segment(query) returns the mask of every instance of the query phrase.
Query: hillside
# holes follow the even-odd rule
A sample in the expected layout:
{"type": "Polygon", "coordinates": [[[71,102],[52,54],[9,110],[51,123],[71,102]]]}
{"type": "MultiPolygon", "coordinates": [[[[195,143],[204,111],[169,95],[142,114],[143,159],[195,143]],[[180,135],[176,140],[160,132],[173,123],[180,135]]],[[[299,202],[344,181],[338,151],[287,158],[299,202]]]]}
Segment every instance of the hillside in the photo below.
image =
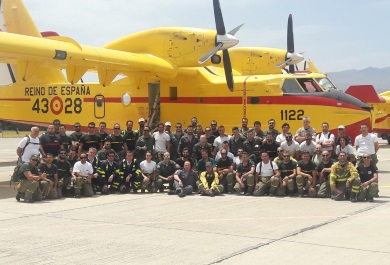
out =
{"type": "Polygon", "coordinates": [[[361,70],[349,70],[337,72],[331,72],[327,73],[329,77],[332,81],[338,88],[342,90],[346,90],[350,85],[366,85],[368,84],[373,85],[377,92],[377,93],[381,93],[385,91],[390,90],[390,67],[380,68],[369,67],[361,70]]]}

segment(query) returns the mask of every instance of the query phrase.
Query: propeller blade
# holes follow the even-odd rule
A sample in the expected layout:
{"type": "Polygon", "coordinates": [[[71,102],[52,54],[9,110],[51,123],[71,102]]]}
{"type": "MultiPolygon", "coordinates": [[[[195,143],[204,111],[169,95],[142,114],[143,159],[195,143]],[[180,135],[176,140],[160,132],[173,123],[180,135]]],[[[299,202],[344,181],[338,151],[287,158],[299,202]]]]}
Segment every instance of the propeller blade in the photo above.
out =
{"type": "Polygon", "coordinates": [[[287,64],[291,61],[291,58],[287,59],[287,60],[280,63],[276,64],[277,67],[280,67],[287,64]]]}
{"type": "Polygon", "coordinates": [[[222,14],[221,8],[219,0],[213,0],[214,12],[215,21],[216,25],[217,34],[220,35],[225,35],[226,33],[225,27],[222,14]]]}
{"type": "Polygon", "coordinates": [[[295,69],[294,65],[289,65],[289,73],[290,73],[294,74],[295,73],[295,69]]]}
{"type": "Polygon", "coordinates": [[[233,36],[237,33],[244,24],[242,24],[232,30],[227,33],[233,36]]]}
{"type": "Polygon", "coordinates": [[[230,58],[228,50],[223,50],[223,60],[225,73],[227,85],[231,92],[233,92],[234,88],[234,82],[233,78],[232,69],[230,58]]]}
{"type": "Polygon", "coordinates": [[[306,70],[306,63],[307,63],[305,59],[304,64],[304,70],[306,70]]]}
{"type": "Polygon", "coordinates": [[[223,44],[221,43],[219,44],[213,49],[202,56],[198,61],[199,64],[203,64],[206,61],[212,56],[221,48],[223,44]]]}
{"type": "Polygon", "coordinates": [[[294,53],[294,44],[293,27],[292,14],[290,14],[288,20],[287,40],[287,48],[288,52],[293,53],[294,53]]]}

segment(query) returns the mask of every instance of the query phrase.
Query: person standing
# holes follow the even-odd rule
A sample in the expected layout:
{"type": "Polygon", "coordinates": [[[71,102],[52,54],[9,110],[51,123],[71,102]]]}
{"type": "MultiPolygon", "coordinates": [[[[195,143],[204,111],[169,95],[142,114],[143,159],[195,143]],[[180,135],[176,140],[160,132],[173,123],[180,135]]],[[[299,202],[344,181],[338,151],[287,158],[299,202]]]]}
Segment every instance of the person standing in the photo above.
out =
{"type": "Polygon", "coordinates": [[[38,136],[39,134],[39,128],[35,126],[31,128],[31,132],[30,135],[28,135],[22,138],[18,145],[16,152],[19,158],[18,159],[18,164],[28,163],[29,162],[32,155],[39,155],[40,151],[40,144],[38,136]]]}
{"type": "Polygon", "coordinates": [[[40,144],[41,146],[40,151],[43,157],[45,157],[47,152],[48,153],[52,153],[54,157],[57,157],[60,149],[63,148],[61,141],[58,135],[55,134],[55,129],[54,125],[49,125],[47,129],[47,134],[43,134],[39,139],[40,144]]]}
{"type": "Polygon", "coordinates": [[[376,165],[378,161],[377,157],[377,153],[379,149],[379,145],[377,136],[375,134],[371,133],[368,132],[368,128],[367,124],[361,124],[360,128],[361,134],[355,137],[355,145],[357,152],[357,165],[361,164],[362,162],[362,158],[361,158],[365,152],[366,153],[370,154],[372,163],[376,165]]]}

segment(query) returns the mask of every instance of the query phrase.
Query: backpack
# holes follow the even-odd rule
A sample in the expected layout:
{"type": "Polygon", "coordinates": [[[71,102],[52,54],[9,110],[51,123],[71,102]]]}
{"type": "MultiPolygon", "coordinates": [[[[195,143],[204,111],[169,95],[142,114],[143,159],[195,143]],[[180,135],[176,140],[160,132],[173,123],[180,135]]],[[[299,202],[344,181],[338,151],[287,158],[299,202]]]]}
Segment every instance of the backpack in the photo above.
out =
{"type": "Polygon", "coordinates": [[[10,185],[11,188],[11,183],[15,183],[14,184],[20,181],[19,174],[19,170],[22,165],[26,164],[27,163],[22,163],[15,166],[12,176],[11,174],[10,185]]]}
{"type": "Polygon", "coordinates": [[[23,155],[26,148],[30,143],[30,139],[29,135],[24,136],[27,138],[26,145],[23,147],[21,155],[19,158],[21,158],[22,154],[23,155]]]}

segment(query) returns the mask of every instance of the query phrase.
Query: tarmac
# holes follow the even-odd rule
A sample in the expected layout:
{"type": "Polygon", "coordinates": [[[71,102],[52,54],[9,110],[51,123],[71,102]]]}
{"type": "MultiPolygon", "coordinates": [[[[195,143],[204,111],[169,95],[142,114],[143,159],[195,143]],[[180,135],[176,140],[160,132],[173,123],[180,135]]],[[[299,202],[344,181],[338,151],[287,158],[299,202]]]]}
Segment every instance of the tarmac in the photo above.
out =
{"type": "Polygon", "coordinates": [[[255,263],[270,264],[390,264],[390,148],[385,141],[380,140],[379,160],[380,196],[374,203],[363,202],[353,203],[346,201],[336,202],[330,199],[287,197],[252,197],[229,195],[213,197],[203,197],[196,195],[181,198],[164,194],[135,194],[99,196],[78,199],[68,198],[50,201],[36,202],[32,204],[17,203],[14,197],[17,192],[9,184],[9,177],[14,167],[16,145],[20,139],[0,139],[0,264],[184,264],[251,264],[255,263]]]}

